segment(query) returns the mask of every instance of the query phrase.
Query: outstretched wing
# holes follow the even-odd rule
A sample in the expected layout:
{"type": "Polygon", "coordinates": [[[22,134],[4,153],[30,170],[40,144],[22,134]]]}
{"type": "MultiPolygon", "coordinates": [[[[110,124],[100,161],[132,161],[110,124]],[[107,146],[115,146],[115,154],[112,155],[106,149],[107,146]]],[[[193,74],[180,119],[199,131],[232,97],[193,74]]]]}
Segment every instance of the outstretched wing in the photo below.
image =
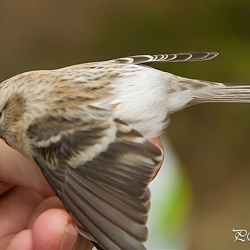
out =
{"type": "Polygon", "coordinates": [[[147,55],[142,55],[132,56],[121,58],[114,60],[118,63],[127,64],[144,64],[158,62],[171,62],[200,61],[208,60],[212,59],[218,55],[218,53],[216,52],[191,52],[189,53],[185,53],[167,54],[147,55]]]}
{"type": "Polygon", "coordinates": [[[55,126],[52,127],[55,129],[43,127],[46,122],[40,123],[29,130],[34,142],[36,153],[34,159],[41,169],[46,178],[65,206],[69,210],[73,217],[80,233],[96,243],[104,249],[144,249],[143,243],[147,237],[147,229],[146,225],[150,201],[150,194],[148,189],[148,185],[159,169],[163,156],[161,150],[123,122],[117,120],[112,122],[116,129],[115,139],[109,143],[106,149],[99,153],[94,155],[89,161],[84,160],[82,164],[80,158],[76,157],[91,147],[89,138],[96,137],[96,144],[100,138],[105,135],[108,126],[103,127],[99,127],[99,130],[89,127],[89,131],[57,131],[55,126]],[[52,139],[48,144],[49,132],[52,139]]]}

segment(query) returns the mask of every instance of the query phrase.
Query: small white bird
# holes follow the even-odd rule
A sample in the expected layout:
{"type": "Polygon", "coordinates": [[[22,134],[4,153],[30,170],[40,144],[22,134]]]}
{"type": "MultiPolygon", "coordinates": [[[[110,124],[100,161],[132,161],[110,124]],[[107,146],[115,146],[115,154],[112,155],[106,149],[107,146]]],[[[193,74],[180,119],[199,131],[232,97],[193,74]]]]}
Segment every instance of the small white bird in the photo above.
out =
{"type": "Polygon", "coordinates": [[[82,64],[55,70],[45,70],[28,72],[13,77],[0,84],[0,135],[9,145],[36,162],[51,186],[73,217],[80,234],[94,242],[101,249],[144,249],[143,243],[147,238],[147,229],[146,225],[150,201],[150,194],[147,186],[159,170],[163,157],[163,151],[152,143],[151,139],[161,134],[162,130],[168,125],[168,115],[191,105],[207,102],[250,102],[250,86],[227,86],[223,84],[184,78],[146,66],[148,63],[161,62],[198,61],[213,59],[218,54],[212,52],[132,56],[108,61],[82,64]]]}

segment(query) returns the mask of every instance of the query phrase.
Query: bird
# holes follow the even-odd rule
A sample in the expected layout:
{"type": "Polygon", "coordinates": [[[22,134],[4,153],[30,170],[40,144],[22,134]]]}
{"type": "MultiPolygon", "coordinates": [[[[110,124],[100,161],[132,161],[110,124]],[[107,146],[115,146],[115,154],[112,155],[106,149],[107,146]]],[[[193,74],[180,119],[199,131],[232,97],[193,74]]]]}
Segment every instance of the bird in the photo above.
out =
{"type": "Polygon", "coordinates": [[[19,74],[4,81],[0,84],[0,136],[8,145],[36,163],[52,188],[72,216],[76,227],[80,235],[90,240],[100,249],[146,249],[144,244],[148,236],[147,222],[150,205],[150,192],[148,186],[159,170],[164,157],[163,150],[151,141],[156,137],[160,136],[169,123],[169,116],[178,111],[195,104],[215,102],[231,102],[250,103],[250,86],[228,85],[221,83],[200,80],[190,79],[159,70],[152,67],[153,63],[204,61],[212,59],[219,54],[215,52],[192,52],[185,53],[130,56],[106,61],[85,63],[52,70],[37,70],[19,74]]]}

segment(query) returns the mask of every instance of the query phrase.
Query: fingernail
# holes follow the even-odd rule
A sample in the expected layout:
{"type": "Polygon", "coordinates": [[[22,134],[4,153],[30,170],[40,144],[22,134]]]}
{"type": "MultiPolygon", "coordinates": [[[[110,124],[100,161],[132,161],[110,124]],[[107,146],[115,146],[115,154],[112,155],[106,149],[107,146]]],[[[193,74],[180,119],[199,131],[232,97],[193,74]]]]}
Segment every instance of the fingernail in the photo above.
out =
{"type": "Polygon", "coordinates": [[[75,227],[70,223],[66,225],[65,232],[65,233],[62,241],[60,249],[62,250],[74,249],[75,244],[76,246],[78,235],[78,233],[75,227]]]}

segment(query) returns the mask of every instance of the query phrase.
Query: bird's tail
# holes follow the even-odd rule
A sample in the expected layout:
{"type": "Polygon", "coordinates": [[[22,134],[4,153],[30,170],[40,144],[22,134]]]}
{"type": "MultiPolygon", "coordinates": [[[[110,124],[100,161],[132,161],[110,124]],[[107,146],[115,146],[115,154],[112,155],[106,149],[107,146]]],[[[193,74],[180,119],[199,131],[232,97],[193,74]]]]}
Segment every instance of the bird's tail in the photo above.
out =
{"type": "Polygon", "coordinates": [[[220,84],[222,85],[217,85],[216,87],[206,88],[206,91],[200,93],[200,95],[195,96],[192,101],[192,104],[206,103],[213,102],[218,102],[239,103],[250,103],[250,85],[238,85],[240,86],[234,85],[235,86],[226,85],[220,84]]]}

